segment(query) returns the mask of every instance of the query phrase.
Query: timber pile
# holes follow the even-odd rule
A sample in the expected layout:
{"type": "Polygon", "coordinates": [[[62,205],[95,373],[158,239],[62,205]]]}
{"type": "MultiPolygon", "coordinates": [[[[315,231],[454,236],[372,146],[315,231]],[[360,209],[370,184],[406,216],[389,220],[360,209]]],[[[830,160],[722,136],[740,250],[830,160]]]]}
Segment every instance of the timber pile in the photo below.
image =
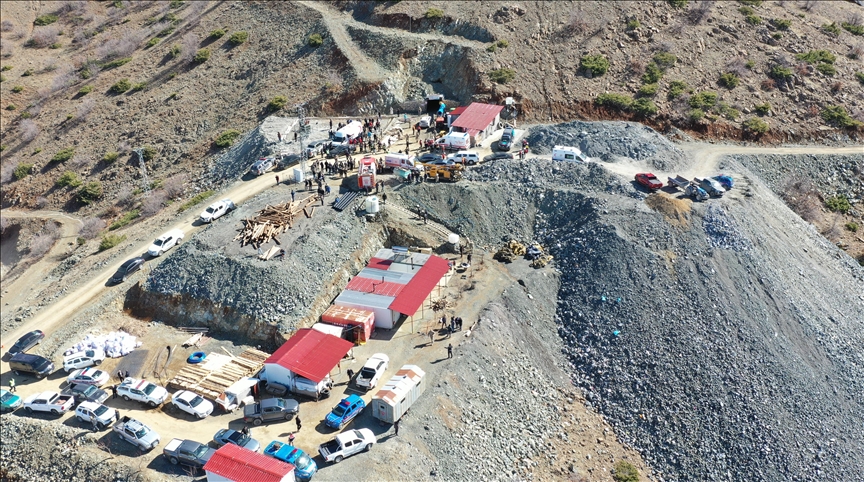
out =
{"type": "Polygon", "coordinates": [[[307,218],[311,218],[314,212],[315,206],[321,199],[319,194],[313,194],[303,199],[271,206],[265,206],[254,219],[243,219],[244,227],[234,239],[241,241],[241,247],[250,244],[257,248],[271,240],[278,242],[277,236],[292,227],[296,217],[302,212],[307,218]]]}
{"type": "Polygon", "coordinates": [[[209,399],[214,400],[226,389],[242,378],[253,375],[262,369],[265,360],[271,355],[255,349],[249,349],[234,358],[222,354],[212,353],[207,356],[204,363],[197,365],[189,365],[181,370],[177,375],[168,382],[168,387],[180,390],[189,390],[209,399]]]}

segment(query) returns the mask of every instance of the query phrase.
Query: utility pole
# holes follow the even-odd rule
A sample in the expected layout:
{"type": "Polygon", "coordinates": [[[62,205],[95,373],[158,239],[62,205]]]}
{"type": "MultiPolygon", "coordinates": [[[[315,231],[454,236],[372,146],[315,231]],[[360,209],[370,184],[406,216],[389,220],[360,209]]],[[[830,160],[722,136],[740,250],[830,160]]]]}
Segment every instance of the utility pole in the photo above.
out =
{"type": "Polygon", "coordinates": [[[298,137],[300,153],[299,151],[301,162],[301,169],[305,177],[307,170],[306,161],[307,159],[305,146],[307,137],[310,130],[306,120],[304,104],[298,104],[296,107],[298,122],[298,137]]]}
{"type": "Polygon", "coordinates": [[[133,151],[138,155],[139,162],[139,166],[141,170],[142,176],[142,180],[144,184],[142,189],[144,193],[148,192],[150,189],[150,184],[149,179],[147,175],[144,158],[143,152],[143,148],[138,148],[133,151]]]}

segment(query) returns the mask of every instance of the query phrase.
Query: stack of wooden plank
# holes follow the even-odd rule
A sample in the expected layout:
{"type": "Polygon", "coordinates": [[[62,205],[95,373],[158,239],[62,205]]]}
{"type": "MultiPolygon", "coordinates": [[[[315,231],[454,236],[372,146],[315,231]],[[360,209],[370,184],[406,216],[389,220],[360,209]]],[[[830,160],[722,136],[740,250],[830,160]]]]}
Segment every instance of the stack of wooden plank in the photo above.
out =
{"type": "Polygon", "coordinates": [[[273,206],[269,205],[262,209],[255,218],[243,220],[244,227],[234,239],[241,241],[241,247],[251,243],[256,248],[274,239],[278,245],[277,237],[288,229],[292,228],[296,217],[301,213],[311,218],[314,212],[315,204],[320,201],[320,194],[313,194],[303,199],[279,204],[273,206]]]}
{"type": "Polygon", "coordinates": [[[168,386],[175,389],[189,390],[209,399],[213,400],[233,384],[242,378],[254,375],[263,367],[264,361],[271,355],[255,349],[248,349],[239,355],[233,357],[211,352],[205,359],[205,362],[198,365],[190,365],[184,368],[173,378],[168,382],[168,386]]]}

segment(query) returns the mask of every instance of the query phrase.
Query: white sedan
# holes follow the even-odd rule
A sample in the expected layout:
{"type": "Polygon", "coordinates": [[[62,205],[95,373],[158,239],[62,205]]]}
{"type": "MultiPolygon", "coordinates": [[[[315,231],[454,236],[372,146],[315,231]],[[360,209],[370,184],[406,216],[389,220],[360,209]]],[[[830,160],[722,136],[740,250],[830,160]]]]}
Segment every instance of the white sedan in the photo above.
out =
{"type": "Polygon", "coordinates": [[[229,199],[223,199],[212,204],[205,209],[201,214],[200,218],[202,222],[208,223],[220,217],[235,208],[234,203],[229,199]]]}
{"type": "Polygon", "coordinates": [[[102,370],[94,368],[84,368],[86,369],[77,370],[71,373],[67,378],[69,385],[78,384],[92,385],[98,387],[105,385],[110,380],[110,375],[106,372],[102,370]]]}
{"type": "Polygon", "coordinates": [[[174,229],[167,232],[155,240],[148,250],[148,253],[152,256],[157,257],[176,245],[180,244],[180,242],[184,237],[183,231],[179,229],[174,229]]]}
{"type": "Polygon", "coordinates": [[[194,392],[182,390],[176,393],[172,398],[171,403],[178,408],[201,419],[205,418],[212,413],[214,407],[212,403],[194,392]]]}

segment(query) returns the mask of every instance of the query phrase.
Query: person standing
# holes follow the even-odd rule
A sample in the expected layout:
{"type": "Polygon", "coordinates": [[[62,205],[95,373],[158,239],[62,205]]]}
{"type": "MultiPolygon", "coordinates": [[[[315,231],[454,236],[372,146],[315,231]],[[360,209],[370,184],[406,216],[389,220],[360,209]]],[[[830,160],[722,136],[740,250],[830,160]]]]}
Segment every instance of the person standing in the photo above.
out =
{"type": "Polygon", "coordinates": [[[295,417],[295,419],[297,431],[298,433],[301,429],[301,420],[298,414],[298,416],[295,417]]]}
{"type": "Polygon", "coordinates": [[[98,425],[95,416],[91,416],[91,421],[93,433],[98,431],[98,425]]]}
{"type": "Polygon", "coordinates": [[[398,436],[399,428],[399,420],[396,420],[394,423],[393,428],[394,426],[394,436],[398,436]]]}
{"type": "Polygon", "coordinates": [[[449,343],[447,347],[448,359],[452,358],[452,343],[450,345],[449,343]]]}
{"type": "Polygon", "coordinates": [[[277,132],[278,140],[281,144],[282,140],[281,132],[277,132]]]}
{"type": "Polygon", "coordinates": [[[292,202],[296,201],[295,200],[295,190],[292,189],[291,194],[292,202]]]}
{"type": "Polygon", "coordinates": [[[276,185],[279,185],[280,181],[280,179],[278,175],[276,175],[275,178],[276,181],[276,185]]]}
{"type": "Polygon", "coordinates": [[[250,432],[248,425],[244,425],[244,426],[241,430],[242,433],[248,436],[250,432]]]}
{"type": "MultiPolygon", "coordinates": [[[[124,379],[130,377],[130,374],[128,370],[125,371],[124,379]]],[[[170,352],[170,347],[169,350],[170,352]]]]}
{"type": "Polygon", "coordinates": [[[124,376],[122,370],[118,370],[117,375],[117,376],[121,383],[124,381],[124,376]]]}
{"type": "Polygon", "coordinates": [[[387,195],[386,193],[382,193],[381,197],[382,201],[382,204],[386,204],[387,199],[387,195]]]}
{"type": "Polygon", "coordinates": [[[434,344],[434,330],[430,329],[429,334],[430,341],[430,345],[434,344]]]}
{"type": "Polygon", "coordinates": [[[294,446],[294,442],[295,438],[296,438],[294,433],[290,433],[289,436],[289,445],[294,446]]]}
{"type": "Polygon", "coordinates": [[[14,378],[10,378],[9,383],[10,388],[10,392],[15,392],[17,391],[16,387],[16,383],[14,378]]]}
{"type": "Polygon", "coordinates": [[[112,399],[116,399],[117,397],[117,387],[116,385],[112,385],[111,387],[112,395],[112,399]]]}
{"type": "Polygon", "coordinates": [[[119,410],[115,410],[115,419],[118,423],[120,420],[120,414],[119,410]]]}

